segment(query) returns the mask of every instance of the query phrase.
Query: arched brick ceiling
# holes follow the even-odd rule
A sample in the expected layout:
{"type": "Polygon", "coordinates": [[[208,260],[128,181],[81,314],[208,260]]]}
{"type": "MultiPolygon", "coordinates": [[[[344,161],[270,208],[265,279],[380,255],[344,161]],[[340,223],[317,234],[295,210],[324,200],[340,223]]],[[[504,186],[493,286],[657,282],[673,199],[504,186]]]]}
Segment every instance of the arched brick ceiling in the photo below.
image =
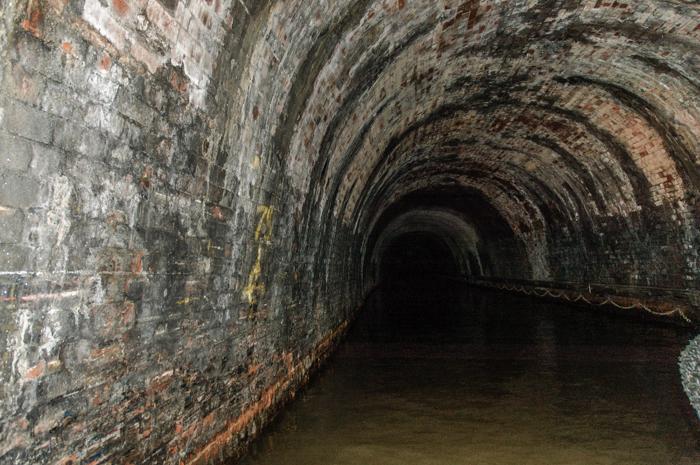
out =
{"type": "MultiPolygon", "coordinates": [[[[671,0],[6,0],[0,8],[0,145],[4,162],[0,175],[0,313],[4,404],[0,409],[0,463],[68,463],[98,460],[125,463],[211,464],[244,446],[335,345],[374,284],[371,262],[401,231],[423,238],[441,237],[476,284],[652,313],[686,322],[698,322],[700,307],[700,2],[671,0]]],[[[696,383],[686,376],[698,355],[688,351],[684,378],[695,407],[700,410],[696,383]]]]}
{"type": "MultiPolygon", "coordinates": [[[[677,1],[608,2],[598,1],[364,1],[346,2],[287,2],[272,7],[264,44],[253,55],[272,55],[271,69],[252,68],[246,110],[256,112],[254,127],[242,129],[241,152],[279,161],[279,168],[290,175],[296,191],[305,197],[306,226],[316,225],[323,236],[330,235],[335,221],[361,235],[370,234],[370,226],[394,202],[414,191],[458,185],[480,193],[497,209],[519,238],[540,256],[553,236],[574,240],[606,233],[616,227],[644,231],[659,223],[691,240],[697,233],[700,108],[698,104],[700,27],[697,3],[677,1]]],[[[549,276],[546,258],[538,277],[549,276]]],[[[697,258],[687,256],[689,268],[697,258]]]]}
{"type": "Polygon", "coordinates": [[[369,268],[369,272],[374,274],[373,278],[378,279],[377,275],[381,274],[380,266],[383,256],[397,239],[407,235],[425,232],[430,232],[435,236],[437,241],[443,243],[457,266],[462,273],[480,275],[482,271],[477,248],[479,239],[473,226],[469,224],[456,212],[443,208],[433,208],[427,209],[416,208],[399,215],[383,228],[372,249],[373,253],[363,265],[369,268]]]}

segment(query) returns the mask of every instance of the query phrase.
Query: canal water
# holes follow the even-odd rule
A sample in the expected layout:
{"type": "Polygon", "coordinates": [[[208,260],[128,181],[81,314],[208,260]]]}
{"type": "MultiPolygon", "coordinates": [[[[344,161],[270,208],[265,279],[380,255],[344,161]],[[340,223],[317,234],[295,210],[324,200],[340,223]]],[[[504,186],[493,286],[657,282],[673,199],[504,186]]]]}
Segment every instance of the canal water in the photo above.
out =
{"type": "Polygon", "coordinates": [[[421,281],[401,280],[388,284],[374,294],[335,356],[303,392],[257,440],[243,463],[247,465],[530,465],[700,465],[700,424],[682,391],[677,364],[678,355],[692,335],[688,330],[620,315],[469,288],[457,283],[422,277],[421,281]]]}

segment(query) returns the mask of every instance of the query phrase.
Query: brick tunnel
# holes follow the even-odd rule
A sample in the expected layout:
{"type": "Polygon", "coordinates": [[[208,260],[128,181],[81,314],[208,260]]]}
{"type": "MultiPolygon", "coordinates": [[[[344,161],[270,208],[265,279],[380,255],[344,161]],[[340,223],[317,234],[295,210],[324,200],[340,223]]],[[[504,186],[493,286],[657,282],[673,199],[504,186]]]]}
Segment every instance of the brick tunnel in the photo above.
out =
{"type": "Polygon", "coordinates": [[[678,327],[690,332],[678,367],[670,365],[693,420],[700,409],[700,338],[693,339],[700,316],[700,8],[693,0],[69,0],[6,0],[0,4],[0,344],[0,464],[232,464],[335,349],[375,288],[403,271],[449,275],[450,285],[570,307],[605,320],[612,311],[645,328],[678,327]]]}

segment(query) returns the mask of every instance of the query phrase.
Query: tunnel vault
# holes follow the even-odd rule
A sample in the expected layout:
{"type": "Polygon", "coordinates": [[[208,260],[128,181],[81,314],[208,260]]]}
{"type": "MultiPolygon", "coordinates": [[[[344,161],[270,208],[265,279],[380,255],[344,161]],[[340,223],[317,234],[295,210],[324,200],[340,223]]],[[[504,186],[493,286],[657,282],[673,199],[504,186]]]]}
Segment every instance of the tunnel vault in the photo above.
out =
{"type": "MultiPolygon", "coordinates": [[[[0,8],[0,144],[4,165],[0,175],[0,337],[1,357],[0,463],[130,463],[205,464],[237,454],[326,357],[375,283],[380,250],[400,233],[428,233],[440,237],[458,259],[462,279],[485,286],[652,312],[679,321],[697,322],[700,299],[700,9],[695,1],[500,0],[163,0],[7,0],[0,8]]],[[[689,349],[683,379],[698,410],[697,354],[689,349]]]]}

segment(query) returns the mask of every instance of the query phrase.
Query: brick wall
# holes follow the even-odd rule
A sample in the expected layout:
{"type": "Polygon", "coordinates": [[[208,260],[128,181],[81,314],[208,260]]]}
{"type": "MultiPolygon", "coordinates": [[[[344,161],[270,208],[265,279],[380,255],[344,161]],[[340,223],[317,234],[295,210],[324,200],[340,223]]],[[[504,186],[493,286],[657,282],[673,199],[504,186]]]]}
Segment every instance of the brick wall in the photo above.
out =
{"type": "Polygon", "coordinates": [[[367,291],[363,266],[386,213],[414,193],[440,189],[464,190],[474,201],[451,205],[474,229],[468,261],[481,261],[488,277],[587,284],[592,280],[633,289],[651,287],[682,291],[686,304],[696,308],[700,259],[698,52],[700,36],[697,5],[687,2],[620,2],[539,0],[535,2],[319,0],[7,0],[0,9],[0,319],[0,464],[209,463],[239,451],[330,351],[367,291]]]}

